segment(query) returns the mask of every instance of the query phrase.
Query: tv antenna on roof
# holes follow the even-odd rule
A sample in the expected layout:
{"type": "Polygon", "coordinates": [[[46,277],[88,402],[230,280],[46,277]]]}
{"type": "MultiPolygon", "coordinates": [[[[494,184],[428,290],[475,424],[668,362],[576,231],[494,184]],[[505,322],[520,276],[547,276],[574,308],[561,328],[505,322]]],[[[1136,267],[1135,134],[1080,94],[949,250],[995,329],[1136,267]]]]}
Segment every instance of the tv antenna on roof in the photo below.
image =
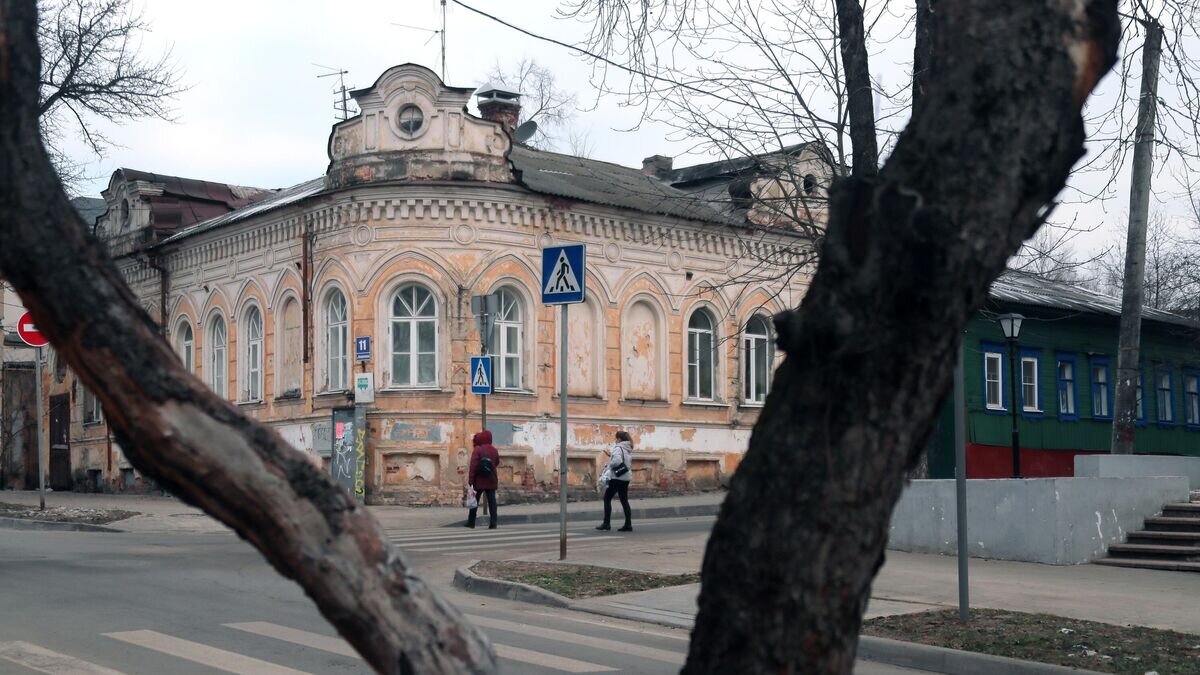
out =
{"type": "Polygon", "coordinates": [[[428,40],[423,44],[427,46],[434,37],[440,36],[440,62],[441,78],[444,83],[446,80],[446,27],[447,23],[446,14],[446,9],[447,5],[446,0],[440,0],[442,15],[442,26],[440,30],[393,22],[392,25],[402,28],[426,32],[431,34],[428,40]]]}
{"type": "Polygon", "coordinates": [[[312,65],[330,71],[316,76],[319,78],[331,77],[335,76],[338,77],[338,86],[335,92],[334,111],[335,109],[335,118],[341,121],[347,120],[351,116],[348,97],[348,89],[344,82],[344,77],[349,71],[343,69],[326,66],[320,64],[312,63],[312,65]]]}

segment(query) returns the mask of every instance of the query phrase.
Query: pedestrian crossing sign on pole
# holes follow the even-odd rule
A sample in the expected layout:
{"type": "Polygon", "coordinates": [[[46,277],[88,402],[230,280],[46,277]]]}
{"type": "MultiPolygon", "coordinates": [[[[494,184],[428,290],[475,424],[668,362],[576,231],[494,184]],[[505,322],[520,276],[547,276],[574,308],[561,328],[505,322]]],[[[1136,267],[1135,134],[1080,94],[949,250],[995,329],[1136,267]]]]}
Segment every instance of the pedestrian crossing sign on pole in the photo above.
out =
{"type": "Polygon", "coordinates": [[[473,356],[470,360],[471,384],[471,390],[473,394],[480,395],[491,395],[493,391],[492,366],[492,360],[490,356],[473,356]]]}
{"type": "Polygon", "coordinates": [[[573,244],[561,246],[542,248],[542,303],[546,305],[579,303],[584,302],[585,292],[585,244],[573,244]]]}

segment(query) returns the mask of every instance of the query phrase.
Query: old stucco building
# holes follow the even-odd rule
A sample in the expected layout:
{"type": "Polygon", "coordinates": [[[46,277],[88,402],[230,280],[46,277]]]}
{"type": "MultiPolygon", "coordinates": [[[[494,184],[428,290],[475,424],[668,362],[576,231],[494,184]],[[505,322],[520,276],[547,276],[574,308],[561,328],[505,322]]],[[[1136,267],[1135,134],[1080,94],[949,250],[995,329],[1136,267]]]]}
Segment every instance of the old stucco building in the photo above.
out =
{"type": "MultiPolygon", "coordinates": [[[[635,442],[635,490],[663,492],[714,487],[734,470],[745,447],[775,364],[769,316],[800,302],[806,277],[778,273],[797,237],[789,227],[753,227],[753,193],[774,190],[759,161],[732,161],[673,170],[667,157],[649,158],[642,170],[531,149],[512,140],[518,100],[504,92],[480,90],[480,118],[466,112],[473,90],[446,86],[427,68],[405,64],[386,71],[372,87],[353,93],[362,113],[332,127],[326,175],[274,192],[120,169],[103,195],[110,208],[98,227],[125,276],[191,371],[250,415],[270,423],[295,446],[328,466],[338,427],[330,422],[335,411],[354,405],[353,374],[373,374],[374,402],[364,404],[368,429],[363,485],[369,502],[448,503],[459,500],[471,434],[480,427],[480,399],[469,393],[468,360],[481,349],[470,297],[497,293],[501,304],[488,345],[495,359],[496,394],[488,399],[488,425],[502,450],[501,490],[506,499],[538,498],[556,491],[558,464],[558,308],[540,306],[540,248],[575,241],[587,244],[587,302],[571,307],[569,323],[569,482],[583,490],[594,485],[598,454],[619,427],[631,431],[635,442]],[[370,360],[355,360],[357,336],[372,338],[370,360]]],[[[129,489],[142,484],[108,436],[99,405],[67,375],[46,380],[49,397],[69,397],[70,482],[95,489],[129,489]]],[[[824,165],[809,147],[797,147],[782,155],[791,169],[808,166],[804,190],[819,205],[824,165]]]]}

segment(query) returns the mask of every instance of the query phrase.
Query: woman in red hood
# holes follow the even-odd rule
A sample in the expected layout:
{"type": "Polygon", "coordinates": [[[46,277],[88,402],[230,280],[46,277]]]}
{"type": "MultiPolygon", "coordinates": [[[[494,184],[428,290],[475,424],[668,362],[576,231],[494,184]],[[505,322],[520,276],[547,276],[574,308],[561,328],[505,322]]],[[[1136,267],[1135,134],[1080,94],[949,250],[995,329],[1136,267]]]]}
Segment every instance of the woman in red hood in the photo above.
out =
{"type": "MultiPolygon", "coordinates": [[[[492,435],[490,431],[484,430],[475,434],[472,439],[474,448],[470,460],[468,481],[477,494],[477,498],[482,501],[486,497],[489,510],[489,529],[495,529],[497,525],[496,500],[496,491],[498,487],[497,473],[499,462],[498,450],[492,444],[492,435]]],[[[477,509],[469,509],[466,527],[475,528],[477,509]]]]}

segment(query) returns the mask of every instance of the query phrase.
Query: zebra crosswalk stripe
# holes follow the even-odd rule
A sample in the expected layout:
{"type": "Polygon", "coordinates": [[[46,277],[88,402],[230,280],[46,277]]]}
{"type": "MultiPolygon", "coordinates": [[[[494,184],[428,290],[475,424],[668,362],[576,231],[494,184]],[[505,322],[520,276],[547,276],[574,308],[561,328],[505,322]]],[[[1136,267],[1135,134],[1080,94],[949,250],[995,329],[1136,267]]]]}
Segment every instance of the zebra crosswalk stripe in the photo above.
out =
{"type": "Polygon", "coordinates": [[[303,671],[297,670],[251,657],[149,630],[137,630],[102,634],[108,637],[172,656],[238,675],[311,675],[303,671]]]}
{"type": "Polygon", "coordinates": [[[637,656],[680,666],[685,663],[685,655],[679,652],[633,644],[628,642],[607,639],[500,619],[467,614],[467,618],[476,625],[485,628],[508,631],[576,645],[580,645],[637,656]]]}
{"type": "MultiPolygon", "coordinates": [[[[331,637],[265,622],[246,622],[248,623],[224,624],[228,627],[268,637],[341,655],[361,658],[344,639],[331,637]]],[[[497,655],[501,658],[572,673],[609,672],[617,669],[610,667],[578,660],[492,642],[497,655]]],[[[627,644],[604,640],[613,644],[607,648],[628,652],[627,644]]],[[[487,624],[476,621],[478,625],[486,627],[487,624]]]]}
{"type": "Polygon", "coordinates": [[[224,623],[223,626],[242,631],[324,651],[348,657],[359,658],[359,654],[342,637],[336,637],[305,631],[267,622],[224,623]]]}
{"type": "Polygon", "coordinates": [[[0,642],[0,658],[33,671],[53,675],[124,675],[119,671],[100,666],[26,642],[18,641],[0,642]]]}

